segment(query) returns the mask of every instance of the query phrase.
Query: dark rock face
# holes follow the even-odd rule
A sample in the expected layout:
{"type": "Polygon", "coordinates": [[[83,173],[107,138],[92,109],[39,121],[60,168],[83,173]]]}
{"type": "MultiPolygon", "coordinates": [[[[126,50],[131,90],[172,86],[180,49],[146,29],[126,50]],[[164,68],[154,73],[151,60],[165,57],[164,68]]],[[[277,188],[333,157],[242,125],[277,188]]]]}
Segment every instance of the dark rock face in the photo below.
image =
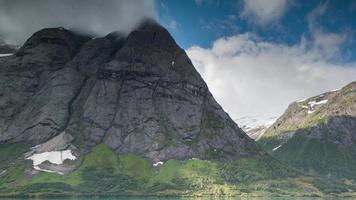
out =
{"type": "Polygon", "coordinates": [[[182,159],[195,157],[205,159],[232,159],[259,153],[259,147],[241,131],[213,98],[205,83],[183,50],[175,42],[168,32],[161,26],[151,22],[145,22],[126,37],[114,33],[102,38],[90,39],[62,29],[45,29],[34,34],[14,56],[0,58],[0,143],[9,142],[25,141],[34,145],[40,144],[65,131],[74,138],[73,143],[83,154],[99,143],[104,143],[119,153],[139,153],[154,161],[166,160],[171,158],[182,159]]]}

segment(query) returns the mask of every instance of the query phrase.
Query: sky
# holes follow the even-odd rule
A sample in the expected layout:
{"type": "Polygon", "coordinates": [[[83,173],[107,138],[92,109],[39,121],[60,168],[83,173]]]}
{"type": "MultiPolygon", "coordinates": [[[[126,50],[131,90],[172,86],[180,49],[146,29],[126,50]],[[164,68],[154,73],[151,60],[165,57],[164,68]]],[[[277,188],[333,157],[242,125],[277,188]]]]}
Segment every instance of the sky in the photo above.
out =
{"type": "Polygon", "coordinates": [[[191,0],[175,1],[171,0],[162,0],[157,3],[159,19],[166,26],[178,43],[183,47],[206,82],[214,96],[233,119],[248,117],[255,118],[262,123],[269,122],[271,117],[278,117],[283,113],[290,103],[328,91],[338,89],[351,82],[356,80],[356,1],[338,0],[326,0],[322,1],[312,0],[298,1],[294,0],[191,0]]]}
{"type": "Polygon", "coordinates": [[[233,119],[248,117],[257,118],[262,122],[272,117],[280,116],[290,103],[331,90],[338,89],[356,79],[356,1],[352,0],[214,0],[108,0],[104,1],[92,0],[30,0],[0,0],[0,39],[10,43],[22,44],[33,32],[46,27],[62,27],[99,36],[103,36],[113,31],[120,31],[127,34],[137,26],[143,18],[152,18],[158,21],[172,34],[176,41],[186,52],[206,82],[213,95],[233,119]]]}

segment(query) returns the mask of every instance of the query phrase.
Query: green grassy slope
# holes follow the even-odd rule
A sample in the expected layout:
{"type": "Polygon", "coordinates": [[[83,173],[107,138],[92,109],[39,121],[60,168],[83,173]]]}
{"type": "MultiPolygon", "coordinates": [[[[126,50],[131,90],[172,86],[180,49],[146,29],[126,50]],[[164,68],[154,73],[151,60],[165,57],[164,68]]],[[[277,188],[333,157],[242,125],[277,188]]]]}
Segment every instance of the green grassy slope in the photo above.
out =
{"type": "Polygon", "coordinates": [[[316,175],[331,178],[345,178],[356,179],[356,155],[352,149],[342,147],[329,140],[322,140],[315,138],[308,138],[301,130],[294,135],[293,137],[286,141],[282,141],[276,137],[263,138],[258,142],[277,159],[283,162],[291,165],[307,174],[316,175]],[[279,148],[273,151],[273,148],[280,146],[279,148]]]}
{"type": "Polygon", "coordinates": [[[60,175],[43,172],[31,175],[27,169],[31,167],[30,161],[22,161],[17,163],[13,169],[0,176],[0,192],[1,196],[22,195],[72,195],[76,194],[115,195],[192,195],[196,196],[203,195],[238,195],[242,194],[265,195],[305,195],[305,189],[309,190],[308,195],[322,195],[318,188],[313,185],[314,179],[303,177],[298,172],[267,156],[245,158],[230,162],[220,163],[216,161],[210,161],[194,159],[186,160],[169,160],[158,168],[154,168],[149,161],[139,155],[132,154],[122,155],[117,155],[105,145],[100,144],[87,154],[76,161],[77,169],[72,173],[65,175],[60,175]]]}

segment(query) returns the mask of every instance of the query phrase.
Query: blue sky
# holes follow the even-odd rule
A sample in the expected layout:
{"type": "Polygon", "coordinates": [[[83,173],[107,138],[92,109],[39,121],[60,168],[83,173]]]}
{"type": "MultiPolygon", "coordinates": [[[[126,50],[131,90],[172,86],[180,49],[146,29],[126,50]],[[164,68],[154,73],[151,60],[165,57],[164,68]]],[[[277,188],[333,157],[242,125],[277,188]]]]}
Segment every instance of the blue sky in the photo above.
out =
{"type": "Polygon", "coordinates": [[[356,1],[346,0],[257,0],[157,0],[156,5],[158,19],[172,34],[180,46],[186,50],[194,65],[207,83],[214,96],[227,112],[235,119],[246,117],[256,118],[261,123],[268,122],[270,118],[280,116],[290,103],[328,91],[338,89],[351,82],[356,80],[356,1]]]}
{"type": "MultiPolygon", "coordinates": [[[[167,27],[176,40],[184,49],[196,45],[207,48],[211,46],[214,41],[219,38],[247,32],[253,32],[266,41],[292,45],[300,42],[302,37],[309,38],[313,37],[308,22],[308,15],[317,7],[323,5],[327,7],[324,13],[316,19],[318,24],[324,31],[339,34],[347,34],[348,38],[343,44],[342,50],[343,57],[339,59],[344,62],[348,62],[356,60],[356,43],[356,1],[350,0],[342,0],[318,1],[314,0],[294,1],[275,1],[276,3],[285,2],[283,6],[275,7],[276,10],[261,16],[267,18],[274,13],[281,13],[267,21],[261,21],[254,15],[253,10],[246,15],[246,8],[242,0],[175,0],[158,0],[156,3],[160,21],[167,27]]],[[[269,0],[264,2],[269,4],[269,0]]]]}

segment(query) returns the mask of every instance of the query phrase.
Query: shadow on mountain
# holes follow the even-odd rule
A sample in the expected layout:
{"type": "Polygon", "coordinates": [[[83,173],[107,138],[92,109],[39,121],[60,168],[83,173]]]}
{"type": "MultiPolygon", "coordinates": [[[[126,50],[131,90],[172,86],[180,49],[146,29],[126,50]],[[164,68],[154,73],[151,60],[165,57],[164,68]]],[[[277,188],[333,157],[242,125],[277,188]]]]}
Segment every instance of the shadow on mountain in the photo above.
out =
{"type": "Polygon", "coordinates": [[[307,174],[320,176],[328,178],[347,178],[356,179],[356,153],[355,149],[356,139],[356,117],[342,115],[344,116],[336,116],[315,125],[311,127],[294,130],[286,131],[270,137],[262,138],[259,142],[263,148],[269,152],[274,157],[281,161],[291,165],[307,174]]]}

